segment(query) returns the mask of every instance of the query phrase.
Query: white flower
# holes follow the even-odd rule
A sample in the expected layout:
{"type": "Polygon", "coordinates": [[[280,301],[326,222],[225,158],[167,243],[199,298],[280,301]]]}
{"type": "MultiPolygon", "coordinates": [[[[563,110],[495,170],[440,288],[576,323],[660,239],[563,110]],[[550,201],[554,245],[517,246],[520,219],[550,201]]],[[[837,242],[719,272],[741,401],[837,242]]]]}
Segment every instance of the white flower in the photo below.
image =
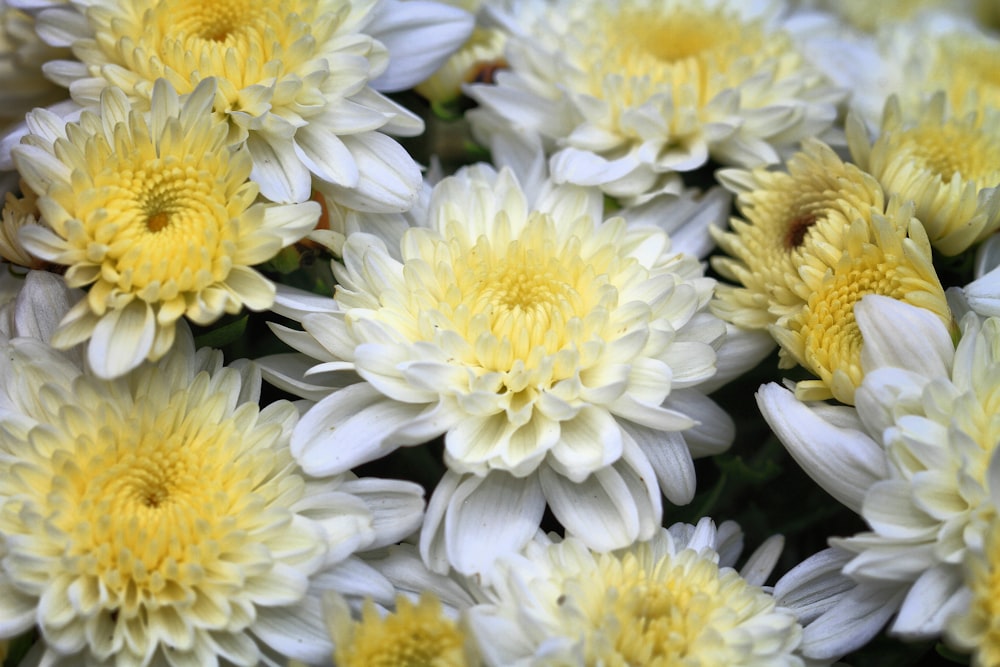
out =
{"type": "MultiPolygon", "coordinates": [[[[982,548],[984,527],[996,512],[987,492],[988,465],[1000,438],[995,408],[1000,386],[996,380],[1000,365],[1000,320],[989,319],[982,323],[973,313],[962,320],[962,335],[956,350],[947,329],[934,314],[884,297],[869,296],[856,307],[855,313],[866,342],[861,358],[866,374],[856,394],[857,409],[798,403],[787,390],[772,384],[761,388],[757,400],[766,419],[793,456],[822,487],[865,519],[871,530],[845,539],[830,540],[837,549],[852,554],[842,571],[857,583],[855,597],[877,602],[898,612],[889,631],[907,638],[939,636],[948,618],[966,604],[961,563],[968,550],[982,548]]],[[[880,622],[858,631],[869,637],[879,630],[880,622]]]]}
{"type": "Polygon", "coordinates": [[[488,144],[490,117],[500,117],[516,132],[540,135],[552,156],[553,176],[557,181],[599,186],[609,194],[630,201],[671,187],[674,174],[703,166],[710,157],[725,164],[752,166],[780,161],[777,150],[830,128],[840,95],[803,57],[776,3],[715,0],[710,2],[634,0],[620,2],[511,0],[499,19],[511,32],[505,53],[510,70],[497,73],[495,85],[470,85],[465,90],[484,108],[468,114],[478,135],[488,144]]]}
{"type": "Polygon", "coordinates": [[[743,545],[739,529],[730,521],[718,527],[707,517],[696,526],[681,524],[659,529],[651,539],[618,552],[596,554],[575,538],[554,542],[541,538],[529,543],[522,555],[502,560],[488,582],[489,602],[472,607],[468,613],[488,664],[499,666],[558,665],[644,665],[662,667],[679,664],[709,667],[721,665],[800,666],[804,663],[795,653],[802,631],[793,613],[777,607],[771,595],[761,588],[781,550],[780,537],[764,543],[739,573],[732,567],[743,545]]]}
{"type": "Polygon", "coordinates": [[[275,286],[251,266],[270,260],[282,247],[297,241],[314,227],[321,210],[316,202],[281,205],[257,201],[258,185],[248,180],[252,160],[244,147],[229,151],[225,144],[226,126],[209,112],[217,91],[213,80],[207,79],[181,104],[177,94],[164,79],[155,84],[149,114],[133,110],[121,90],[110,88],[103,91],[99,113],[84,112],[78,123],[65,124],[55,115],[40,108],[27,117],[31,131],[13,151],[24,181],[38,196],[39,220],[19,228],[19,241],[30,254],[66,268],[67,284],[90,289],[67,315],[52,344],[65,348],[89,339],[88,360],[98,374],[107,378],[119,376],[148,359],[156,361],[171,348],[178,320],[183,317],[204,325],[246,307],[265,311],[274,302],[275,286]]]}
{"type": "Polygon", "coordinates": [[[391,600],[392,585],[352,554],[390,544],[410,534],[421,521],[421,489],[412,483],[338,476],[321,479],[304,476],[289,454],[288,442],[298,411],[284,400],[259,409],[260,375],[251,363],[222,367],[221,353],[205,349],[195,352],[190,334],[183,328],[176,347],[157,364],[146,364],[118,381],[100,380],[39,340],[19,337],[4,343],[0,363],[0,455],[6,463],[0,478],[0,634],[6,639],[38,626],[41,664],[66,666],[155,665],[275,665],[277,658],[319,662],[333,652],[322,623],[320,600],[323,588],[391,600]]]}
{"type": "MultiPolygon", "coordinates": [[[[374,235],[351,234],[343,246],[343,263],[333,265],[338,284],[335,299],[324,307],[311,298],[296,315],[294,295],[281,308],[303,324],[304,332],[274,326],[280,338],[306,355],[263,360],[269,381],[315,402],[293,434],[293,452],[308,472],[342,471],[385,455],[401,445],[417,445],[444,434],[446,474],[435,491],[420,540],[425,557],[435,569],[451,565],[466,573],[482,570],[499,553],[516,550],[535,533],[547,502],[565,528],[594,548],[618,548],[652,535],[661,520],[661,493],[676,504],[690,501],[695,483],[692,458],[725,450],[732,436],[732,422],[698,387],[716,374],[716,350],[724,343],[725,325],[705,310],[714,285],[695,258],[677,251],[662,229],[617,217],[605,219],[600,191],[544,182],[533,202],[510,172],[477,165],[441,182],[433,191],[425,226],[405,231],[398,260],[374,235]]],[[[691,216],[697,209],[684,198],[656,210],[669,221],[676,210],[691,216]]],[[[699,226],[712,222],[694,214],[699,226]]]]}
{"type": "Polygon", "coordinates": [[[181,0],[74,0],[71,6],[47,10],[39,16],[39,30],[53,46],[69,46],[78,60],[59,60],[46,64],[47,75],[69,88],[74,100],[85,106],[96,104],[105,87],[120,87],[132,103],[148,108],[154,81],[164,77],[184,96],[208,76],[220,81],[213,109],[228,121],[231,144],[245,141],[253,160],[253,177],[267,198],[282,202],[301,202],[310,198],[313,182],[344,205],[367,210],[405,210],[411,204],[421,180],[418,167],[403,148],[386,134],[415,135],[424,129],[420,119],[376,91],[404,90],[425,78],[465,40],[472,28],[472,17],[462,10],[423,0],[181,0]]]}

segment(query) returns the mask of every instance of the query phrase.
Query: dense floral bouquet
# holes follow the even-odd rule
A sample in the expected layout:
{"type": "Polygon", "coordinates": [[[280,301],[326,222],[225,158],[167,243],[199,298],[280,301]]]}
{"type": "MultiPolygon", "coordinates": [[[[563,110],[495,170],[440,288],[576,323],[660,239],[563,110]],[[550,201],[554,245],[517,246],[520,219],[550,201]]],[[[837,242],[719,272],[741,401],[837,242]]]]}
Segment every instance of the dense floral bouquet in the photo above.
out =
{"type": "Polygon", "coordinates": [[[995,2],[708,0],[0,0],[0,167],[5,194],[0,236],[0,658],[6,666],[395,665],[777,666],[959,664],[1000,665],[1000,155],[1000,13],[995,2]]]}

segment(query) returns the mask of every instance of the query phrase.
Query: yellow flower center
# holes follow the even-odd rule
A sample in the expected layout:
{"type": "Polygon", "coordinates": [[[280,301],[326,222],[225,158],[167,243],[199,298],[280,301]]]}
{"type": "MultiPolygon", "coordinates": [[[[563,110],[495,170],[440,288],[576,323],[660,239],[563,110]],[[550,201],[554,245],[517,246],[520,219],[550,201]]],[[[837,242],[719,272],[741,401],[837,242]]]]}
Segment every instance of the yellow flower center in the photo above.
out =
{"type": "Polygon", "coordinates": [[[856,386],[863,376],[860,364],[860,354],[863,340],[854,315],[854,306],[867,294],[877,294],[903,300],[908,293],[894,267],[875,254],[867,254],[853,260],[849,267],[838,267],[832,278],[825,283],[822,291],[816,293],[810,298],[801,331],[805,337],[805,356],[818,371],[821,377],[829,377],[833,370],[839,369],[847,373],[856,386]]]}
{"type": "Polygon", "coordinates": [[[229,41],[229,45],[245,37],[249,28],[258,22],[262,14],[261,3],[248,0],[216,0],[209,2],[194,0],[182,0],[174,3],[163,3],[171,6],[174,16],[173,28],[176,35],[184,35],[217,42],[229,41]]]}
{"type": "MultiPolygon", "coordinates": [[[[267,446],[247,446],[275,441],[281,429],[275,425],[257,425],[254,403],[233,412],[228,392],[212,391],[208,374],[203,374],[173,395],[139,396],[131,406],[108,385],[93,385],[79,378],[72,391],[88,405],[85,414],[67,393],[55,429],[31,431],[32,453],[14,466],[19,470],[0,485],[0,496],[20,499],[5,505],[0,518],[6,534],[35,534],[38,527],[17,513],[25,507],[49,528],[36,547],[57,558],[73,585],[80,614],[102,612],[107,623],[146,642],[146,625],[168,621],[176,614],[191,614],[191,621],[219,629],[238,630],[253,621],[252,610],[233,596],[241,591],[247,576],[268,577],[274,560],[265,544],[274,539],[293,539],[291,513],[286,508],[305,491],[300,479],[289,474],[290,455],[267,446]]],[[[54,575],[44,563],[26,563],[11,575],[46,582],[54,575]]],[[[191,626],[173,625],[171,642],[190,637],[191,626]]],[[[302,554],[319,553],[325,545],[302,543],[302,554]]],[[[156,374],[141,380],[156,383],[170,380],[156,374]]]]}
{"type": "MultiPolygon", "coordinates": [[[[88,14],[99,50],[87,54],[83,60],[96,68],[110,62],[135,74],[136,83],[125,91],[128,95],[148,98],[148,83],[165,76],[181,94],[191,92],[201,79],[216,77],[221,95],[228,103],[217,111],[239,111],[243,103],[241,90],[256,84],[270,86],[290,75],[310,73],[299,69],[316,59],[317,46],[330,38],[348,8],[347,0],[127,0],[102,6],[102,12],[88,14]]],[[[284,88],[279,99],[282,104],[289,102],[295,91],[284,88]]]]}
{"type": "Polygon", "coordinates": [[[625,6],[620,9],[600,9],[597,17],[588,17],[590,35],[573,34],[573,39],[583,39],[583,46],[576,57],[577,65],[589,78],[589,93],[610,103],[615,120],[622,109],[643,104],[655,96],[671,93],[673,104],[684,112],[671,120],[674,132],[685,135],[694,131],[691,125],[707,103],[724,90],[735,87],[771,59],[788,60],[779,68],[781,74],[791,70],[798,58],[786,35],[781,33],[765,36],[760,22],[746,22],[725,8],[697,8],[688,6],[642,9],[625,6]]]}
{"type": "Polygon", "coordinates": [[[948,183],[956,174],[964,181],[972,181],[980,187],[993,187],[1000,184],[1000,141],[992,133],[956,123],[935,124],[925,123],[910,130],[900,133],[895,142],[926,168],[948,183]]]}
{"type": "Polygon", "coordinates": [[[946,90],[949,101],[956,113],[963,114],[970,111],[980,111],[988,107],[1000,108],[1000,45],[995,40],[971,38],[963,34],[955,34],[942,38],[935,69],[932,75],[932,83],[946,90]]]}
{"type": "MultiPolygon", "coordinates": [[[[469,248],[462,242],[463,234],[452,234],[450,241],[437,241],[421,254],[428,259],[445,251],[451,258],[451,270],[437,275],[432,290],[442,297],[432,305],[448,314],[454,327],[466,340],[476,344],[477,363],[486,370],[509,372],[518,360],[530,366],[534,355],[552,355],[570,346],[578,349],[594,336],[604,332],[608,313],[617,303],[618,291],[613,284],[628,270],[637,270],[634,260],[620,258],[611,246],[583,252],[580,237],[560,238],[550,216],[535,213],[517,240],[496,241],[481,237],[469,248]]],[[[427,304],[415,302],[412,307],[417,312],[427,304]]]]}
{"type": "Polygon", "coordinates": [[[179,291],[194,291],[225,279],[231,267],[237,229],[231,218],[224,174],[213,177],[198,167],[199,156],[185,156],[181,165],[175,160],[156,160],[133,171],[130,164],[114,164],[107,167],[95,183],[99,189],[84,200],[88,205],[82,212],[94,238],[106,237],[109,249],[104,262],[123,278],[119,280],[140,289],[154,282],[176,281],[179,291]]]}
{"type": "Polygon", "coordinates": [[[446,616],[439,600],[431,593],[424,593],[416,606],[403,596],[398,596],[395,612],[381,617],[370,600],[366,601],[361,621],[354,627],[349,642],[338,642],[335,651],[335,663],[341,667],[464,667],[475,663],[467,656],[465,635],[456,622],[446,616]]]}
{"type": "Polygon", "coordinates": [[[712,561],[689,549],[653,562],[648,551],[640,550],[638,554],[628,553],[620,558],[606,554],[599,557],[597,572],[589,572],[564,590],[573,590],[559,602],[571,614],[578,604],[593,625],[585,638],[587,665],[668,667],[675,665],[702,665],[737,664],[749,647],[730,647],[722,640],[747,618],[774,609],[774,601],[758,588],[749,585],[732,568],[721,569],[712,561]]]}

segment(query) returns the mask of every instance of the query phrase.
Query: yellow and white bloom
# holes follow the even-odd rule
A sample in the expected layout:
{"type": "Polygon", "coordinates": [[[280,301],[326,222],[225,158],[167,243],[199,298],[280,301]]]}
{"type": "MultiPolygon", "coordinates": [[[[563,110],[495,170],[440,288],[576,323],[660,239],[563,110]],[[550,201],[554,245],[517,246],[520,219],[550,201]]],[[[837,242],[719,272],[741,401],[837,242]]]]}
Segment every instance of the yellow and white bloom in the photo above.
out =
{"type": "Polygon", "coordinates": [[[862,359],[866,342],[855,319],[855,306],[867,295],[882,295],[924,308],[939,318],[944,325],[951,326],[951,312],[932,262],[931,247],[919,221],[911,216],[912,206],[899,206],[897,200],[891,200],[885,215],[873,213],[870,222],[856,217],[845,231],[842,246],[820,245],[815,255],[821,262],[798,267],[808,296],[805,305],[793,314],[782,318],[768,328],[782,350],[784,367],[798,363],[819,378],[796,383],[796,395],[803,400],[823,400],[831,398],[853,405],[855,391],[864,377],[862,359]]]}
{"type": "MultiPolygon", "coordinates": [[[[37,107],[44,106],[66,100],[68,92],[44,76],[42,68],[46,62],[69,56],[69,49],[48,46],[37,33],[34,13],[45,7],[45,3],[5,0],[0,3],[0,126],[22,122],[26,113],[37,107]],[[23,4],[28,11],[20,9],[23,4]]],[[[62,4],[54,0],[53,5],[62,4]]]]}
{"type": "Polygon", "coordinates": [[[184,317],[203,325],[244,307],[263,311],[274,303],[275,286],[250,266],[266,261],[313,229],[321,209],[316,202],[280,205],[257,201],[258,185],[248,180],[252,161],[246,148],[227,149],[227,125],[212,116],[211,107],[217,88],[208,79],[181,105],[177,93],[162,79],[154,88],[150,113],[133,110],[123,92],[112,87],[102,93],[100,113],[85,112],[77,123],[66,124],[42,108],[28,116],[31,132],[13,152],[22,178],[38,196],[39,224],[22,226],[18,237],[25,249],[38,258],[66,267],[66,282],[73,287],[90,286],[86,297],[67,314],[52,344],[65,348],[89,339],[88,360],[101,377],[119,376],[146,360],[157,360],[171,348],[178,319],[184,317]]]}
{"type": "Polygon", "coordinates": [[[779,150],[826,131],[833,123],[841,93],[805,60],[776,3],[715,0],[709,2],[634,0],[620,2],[511,0],[501,21],[512,32],[505,51],[510,70],[498,74],[495,85],[471,85],[465,90],[484,108],[468,115],[487,144],[491,115],[500,117],[516,132],[541,136],[552,157],[553,177],[559,182],[601,186],[608,194],[628,201],[670,186],[672,174],[702,167],[710,157],[725,164],[748,166],[779,162],[779,150]]]}
{"type": "Polygon", "coordinates": [[[740,572],[732,567],[743,545],[739,529],[730,521],[717,527],[706,517],[695,526],[683,524],[660,528],[651,539],[613,553],[595,553],[574,537],[554,542],[541,538],[527,544],[523,555],[502,560],[488,583],[489,602],[470,608],[469,616],[489,665],[647,665],[654,667],[682,664],[707,667],[716,665],[793,667],[805,664],[796,653],[802,630],[793,613],[778,607],[770,594],[761,588],[781,550],[780,538],[766,542],[740,572]]]}
{"type": "Polygon", "coordinates": [[[192,92],[202,80],[213,76],[219,82],[213,109],[229,126],[228,144],[246,143],[253,162],[253,177],[267,198],[281,202],[304,202],[310,197],[313,181],[344,205],[367,210],[403,210],[409,207],[421,182],[419,169],[407,152],[387,134],[416,135],[424,129],[421,120],[378,92],[406,89],[429,75],[466,39],[473,26],[469,13],[434,2],[387,0],[195,0],[73,0],[70,6],[49,10],[39,16],[41,34],[54,46],[70,46],[76,59],[50,62],[45,71],[56,81],[70,88],[73,99],[84,106],[96,105],[104,88],[119,87],[131,103],[148,109],[155,80],[165,77],[182,96],[192,92]]]}
{"type": "Polygon", "coordinates": [[[878,129],[885,104],[891,95],[898,95],[903,117],[911,122],[918,117],[922,108],[935,94],[943,93],[952,112],[958,119],[975,112],[981,120],[986,109],[1000,109],[1000,85],[996,73],[1000,67],[1000,41],[995,32],[986,29],[972,21],[947,13],[931,12],[918,15],[911,19],[886,25],[878,35],[874,56],[862,67],[853,72],[851,107],[864,119],[869,128],[878,129]]]}
{"type": "Polygon", "coordinates": [[[849,601],[832,605],[823,615],[866,617],[856,631],[862,642],[874,635],[893,612],[896,616],[889,632],[909,639],[940,636],[949,618],[969,605],[961,562],[969,553],[984,548],[986,528],[997,514],[990,493],[998,468],[997,444],[1000,440],[995,412],[1000,364],[1000,320],[991,318],[982,323],[974,313],[963,318],[961,338],[955,348],[948,330],[936,315],[892,299],[871,296],[854,308],[866,342],[863,358],[865,377],[856,394],[857,409],[799,403],[789,391],[773,384],[761,388],[757,401],[768,423],[805,471],[832,495],[864,518],[871,530],[830,542],[845,555],[842,572],[854,581],[854,602],[863,602],[864,614],[849,601]],[[882,612],[868,614],[881,603],[882,612]]]}
{"type": "MultiPolygon", "coordinates": [[[[618,548],[652,535],[661,520],[661,493],[674,503],[689,502],[695,485],[692,458],[725,450],[733,433],[730,419],[699,389],[717,373],[717,349],[723,346],[726,325],[705,310],[714,284],[696,258],[678,251],[661,228],[604,217],[601,191],[543,181],[536,198],[528,198],[512,172],[477,164],[436,185],[423,226],[405,231],[397,260],[377,236],[350,234],[343,247],[343,262],[334,265],[338,291],[325,307],[312,298],[298,314],[284,303],[282,311],[300,321],[305,331],[273,326],[280,338],[305,355],[264,359],[268,380],[315,403],[304,416],[293,437],[293,451],[306,470],[318,474],[345,470],[385,455],[402,445],[417,445],[443,435],[448,470],[431,499],[420,542],[425,559],[435,570],[453,566],[464,574],[484,570],[500,552],[515,551],[534,535],[547,503],[566,529],[596,549],[618,548]]],[[[689,200],[678,200],[678,209],[691,216],[689,200]]],[[[660,212],[671,221],[670,206],[660,212]]]]}
{"type": "Polygon", "coordinates": [[[883,116],[880,133],[872,146],[863,124],[853,116],[848,123],[848,138],[853,159],[859,167],[877,178],[888,195],[915,202],[914,216],[920,220],[933,247],[945,255],[956,255],[1000,229],[1000,108],[989,108],[960,117],[949,113],[944,93],[939,93],[932,98],[912,121],[905,119],[897,97],[890,97],[883,116]]]}
{"type": "Polygon", "coordinates": [[[96,377],[38,339],[18,338],[3,343],[0,395],[0,455],[8,462],[0,476],[0,637],[9,638],[37,626],[42,664],[59,666],[269,664],[292,658],[316,664],[333,651],[322,622],[321,589],[343,587],[362,594],[391,599],[392,585],[352,554],[398,541],[418,526],[422,515],[421,489],[413,483],[359,479],[346,475],[320,479],[305,476],[293,460],[287,444],[299,413],[285,400],[259,409],[260,375],[252,363],[222,367],[221,353],[205,349],[196,352],[186,328],[174,349],[156,364],[145,364],[126,377],[108,381],[96,377]]]}
{"type": "MultiPolygon", "coordinates": [[[[958,649],[972,654],[971,666],[976,667],[989,667],[1000,664],[1000,519],[994,518],[982,549],[970,550],[965,557],[965,577],[969,592],[968,606],[952,618],[946,628],[946,637],[949,643],[958,649]]],[[[997,493],[998,476],[991,481],[990,490],[995,505],[1000,498],[997,493]]],[[[992,473],[1000,473],[1000,467],[994,466],[992,473]]]]}
{"type": "Polygon", "coordinates": [[[763,167],[752,170],[726,169],[719,172],[719,180],[737,195],[737,205],[742,217],[730,220],[731,231],[710,230],[720,248],[731,256],[712,256],[712,266],[723,276],[737,282],[738,286],[719,284],[712,310],[724,319],[745,328],[760,329],[775,323],[782,317],[793,315],[806,305],[812,290],[801,273],[802,268],[821,265],[820,255],[844,249],[848,230],[855,220],[871,221],[873,216],[885,214],[885,199],[881,187],[871,176],[852,164],[846,163],[828,146],[812,139],[787,161],[787,171],[773,171],[763,167]]]}

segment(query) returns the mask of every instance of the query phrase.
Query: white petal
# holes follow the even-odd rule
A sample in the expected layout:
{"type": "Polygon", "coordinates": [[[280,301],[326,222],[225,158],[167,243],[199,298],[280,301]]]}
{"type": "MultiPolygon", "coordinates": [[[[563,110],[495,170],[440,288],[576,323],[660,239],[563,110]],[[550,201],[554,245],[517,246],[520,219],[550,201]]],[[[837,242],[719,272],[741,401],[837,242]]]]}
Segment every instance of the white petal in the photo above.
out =
{"type": "Polygon", "coordinates": [[[799,650],[805,657],[820,660],[834,660],[867,644],[883,627],[901,603],[905,589],[891,586],[876,586],[867,584],[860,584],[838,599],[834,606],[805,627],[799,650]]]}
{"type": "Polygon", "coordinates": [[[343,136],[342,140],[353,156],[359,170],[359,179],[356,186],[349,188],[331,184],[321,189],[339,204],[355,210],[384,213],[401,212],[410,209],[418,200],[422,186],[422,178],[419,167],[407,151],[393,139],[378,132],[369,132],[356,135],[343,136]]]}
{"type": "Polygon", "coordinates": [[[544,466],[539,471],[539,478],[552,512],[569,533],[582,540],[589,548],[599,551],[607,551],[625,547],[638,539],[640,531],[640,518],[636,503],[627,484],[613,467],[597,471],[581,483],[574,483],[552,471],[550,467],[544,466]]]}
{"type": "Polygon", "coordinates": [[[910,640],[926,639],[938,636],[943,632],[946,623],[950,617],[966,610],[961,607],[967,601],[961,593],[965,588],[960,567],[952,564],[945,563],[936,566],[924,572],[911,587],[890,629],[891,634],[910,640]]]}
{"type": "Polygon", "coordinates": [[[349,188],[353,188],[358,184],[359,172],[352,154],[337,135],[322,126],[311,124],[298,130],[295,135],[294,145],[297,156],[313,174],[325,181],[349,188]]]}
{"type": "Polygon", "coordinates": [[[791,392],[774,383],[761,386],[757,394],[758,405],[765,419],[791,455],[809,476],[836,499],[855,512],[860,512],[865,493],[875,482],[887,477],[887,462],[882,448],[865,433],[835,426],[825,421],[808,407],[796,399],[791,392]]]}
{"type": "Polygon", "coordinates": [[[292,142],[286,139],[275,138],[272,144],[267,138],[258,132],[252,132],[247,139],[246,145],[253,159],[251,178],[259,184],[261,193],[270,200],[279,203],[295,203],[307,201],[311,194],[311,174],[295,153],[292,142]]]}
{"type": "Polygon", "coordinates": [[[49,342],[61,319],[68,311],[72,303],[76,303],[83,294],[78,290],[68,288],[61,277],[46,271],[30,271],[25,278],[24,284],[14,302],[12,336],[26,336],[49,342]]]}
{"type": "Polygon", "coordinates": [[[376,541],[366,548],[371,550],[399,542],[415,532],[421,525],[424,509],[423,488],[417,484],[405,481],[373,478],[362,478],[345,482],[341,487],[344,492],[352,494],[364,502],[372,514],[374,528],[376,532],[376,541]]]}
{"type": "Polygon", "coordinates": [[[337,474],[385,455],[397,448],[397,444],[385,442],[386,437],[409,420],[419,414],[423,406],[402,404],[385,397],[365,383],[358,383],[337,391],[310,408],[300,420],[292,434],[290,446],[293,455],[307,473],[319,476],[337,474]]]}
{"type": "Polygon", "coordinates": [[[334,650],[323,622],[323,616],[318,597],[308,594],[304,599],[294,605],[286,607],[270,608],[258,607],[257,617],[250,630],[265,643],[286,656],[309,663],[319,663],[329,658],[334,650]]]}
{"type": "Polygon", "coordinates": [[[955,348],[948,330],[938,317],[932,312],[895,299],[878,295],[866,295],[855,307],[855,316],[863,338],[861,361],[866,373],[881,367],[896,367],[906,369],[928,377],[948,377],[950,370],[955,348]]]}
{"type": "Polygon", "coordinates": [[[393,92],[409,88],[421,82],[435,72],[471,35],[475,18],[467,12],[442,3],[413,0],[402,2],[395,0],[387,0],[380,5],[366,31],[382,43],[389,51],[390,61],[388,69],[369,84],[378,91],[393,92]]]}
{"type": "Polygon", "coordinates": [[[395,591],[390,581],[379,571],[356,556],[353,556],[313,576],[311,580],[317,589],[324,590],[332,590],[345,595],[356,596],[360,598],[369,597],[382,604],[391,604],[395,597],[395,591]]]}
{"type": "Polygon", "coordinates": [[[157,326],[152,308],[144,302],[136,298],[123,308],[109,311],[98,321],[88,346],[88,361],[97,376],[106,379],[118,377],[139,366],[146,358],[152,348],[157,326]]]}
{"type": "Polygon", "coordinates": [[[678,390],[673,392],[664,403],[665,407],[689,416],[697,422],[693,427],[680,432],[684,439],[693,458],[714,455],[727,450],[731,445],[735,437],[735,426],[731,417],[710,398],[704,395],[700,387],[696,390],[678,390]]]}
{"type": "Polygon", "coordinates": [[[621,425],[648,459],[654,471],[662,493],[674,504],[683,505],[690,502],[695,493],[696,479],[694,466],[691,454],[682,433],[657,431],[623,420],[621,425]]]}
{"type": "Polygon", "coordinates": [[[771,574],[781,554],[784,544],[784,538],[780,535],[774,535],[766,540],[763,544],[754,551],[740,570],[740,574],[748,583],[758,586],[762,586],[771,574]]]}
{"type": "Polygon", "coordinates": [[[468,575],[490,571],[497,558],[518,552],[538,530],[544,512],[545,502],[537,477],[533,476],[519,479],[503,472],[492,472],[484,478],[466,476],[448,500],[448,505],[445,517],[445,539],[449,562],[459,572],[468,575]]]}
{"type": "Polygon", "coordinates": [[[322,296],[300,289],[279,284],[276,291],[274,303],[270,309],[277,314],[301,322],[305,315],[313,313],[331,313],[338,312],[340,308],[334,299],[322,296]]]}

